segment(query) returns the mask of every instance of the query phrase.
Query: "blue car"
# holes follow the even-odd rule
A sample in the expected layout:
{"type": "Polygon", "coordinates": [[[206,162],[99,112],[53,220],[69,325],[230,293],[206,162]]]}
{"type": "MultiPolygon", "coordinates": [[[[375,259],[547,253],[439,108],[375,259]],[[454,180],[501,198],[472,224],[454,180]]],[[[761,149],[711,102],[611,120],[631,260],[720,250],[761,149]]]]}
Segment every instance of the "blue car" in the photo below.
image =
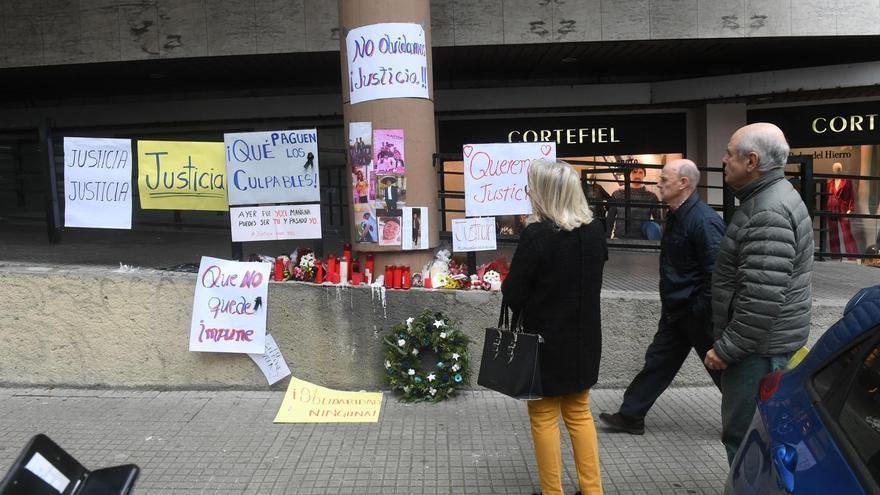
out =
{"type": "Polygon", "coordinates": [[[880,494],[880,285],[861,290],[847,305],[843,317],[824,334],[801,363],[792,369],[770,373],[761,381],[756,413],[732,465],[725,489],[725,494],[880,494]]]}

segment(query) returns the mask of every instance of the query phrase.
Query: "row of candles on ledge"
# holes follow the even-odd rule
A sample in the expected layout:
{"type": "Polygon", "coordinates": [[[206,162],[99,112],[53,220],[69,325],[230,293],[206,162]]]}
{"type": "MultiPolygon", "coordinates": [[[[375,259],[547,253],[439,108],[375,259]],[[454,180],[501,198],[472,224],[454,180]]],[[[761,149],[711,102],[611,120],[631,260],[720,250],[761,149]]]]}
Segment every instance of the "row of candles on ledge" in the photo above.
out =
{"type": "MultiPolygon", "coordinates": [[[[370,253],[366,254],[363,273],[360,269],[359,256],[357,259],[353,258],[350,244],[345,244],[342,257],[338,258],[333,254],[328,255],[326,271],[323,262],[319,259],[315,259],[315,283],[327,283],[343,285],[351,285],[372,284],[374,280],[375,269],[374,264],[374,255],[370,253]]],[[[411,285],[411,272],[409,266],[385,265],[384,284],[385,288],[402,289],[409,289],[411,285]]],[[[284,257],[278,257],[275,262],[274,271],[274,281],[285,281],[284,270],[284,257]]]]}

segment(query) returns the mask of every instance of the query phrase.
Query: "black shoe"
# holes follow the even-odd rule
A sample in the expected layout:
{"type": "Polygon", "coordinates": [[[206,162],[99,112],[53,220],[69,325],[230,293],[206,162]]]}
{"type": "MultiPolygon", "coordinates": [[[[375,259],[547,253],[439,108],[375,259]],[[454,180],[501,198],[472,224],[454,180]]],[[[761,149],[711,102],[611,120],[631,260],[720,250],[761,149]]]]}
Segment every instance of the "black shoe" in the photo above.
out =
{"type": "Polygon", "coordinates": [[[643,435],[645,430],[644,427],[644,419],[628,419],[626,418],[618,412],[613,414],[603,413],[599,414],[599,418],[604,425],[613,431],[617,431],[624,432],[635,435],[643,435]]]}

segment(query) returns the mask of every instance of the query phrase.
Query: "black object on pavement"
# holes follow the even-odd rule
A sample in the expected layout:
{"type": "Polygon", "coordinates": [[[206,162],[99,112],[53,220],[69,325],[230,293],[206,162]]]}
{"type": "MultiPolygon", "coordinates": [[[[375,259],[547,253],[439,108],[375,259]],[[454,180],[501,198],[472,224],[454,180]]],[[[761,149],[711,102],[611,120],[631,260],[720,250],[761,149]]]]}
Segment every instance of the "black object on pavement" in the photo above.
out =
{"type": "Polygon", "coordinates": [[[90,471],[43,433],[33,437],[13,464],[9,471],[0,483],[0,495],[125,495],[130,494],[140,471],[139,467],[133,464],[128,464],[90,471]]]}

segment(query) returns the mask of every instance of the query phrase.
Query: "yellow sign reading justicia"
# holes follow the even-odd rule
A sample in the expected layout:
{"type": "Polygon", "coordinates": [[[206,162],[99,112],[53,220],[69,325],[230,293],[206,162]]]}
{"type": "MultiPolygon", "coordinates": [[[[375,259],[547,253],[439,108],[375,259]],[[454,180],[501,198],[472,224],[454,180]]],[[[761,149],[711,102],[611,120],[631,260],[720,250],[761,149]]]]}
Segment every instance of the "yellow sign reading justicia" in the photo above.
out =
{"type": "Polygon", "coordinates": [[[141,209],[201,210],[216,211],[228,211],[226,183],[226,165],[224,143],[198,142],[138,141],[138,183],[141,209]]]}

